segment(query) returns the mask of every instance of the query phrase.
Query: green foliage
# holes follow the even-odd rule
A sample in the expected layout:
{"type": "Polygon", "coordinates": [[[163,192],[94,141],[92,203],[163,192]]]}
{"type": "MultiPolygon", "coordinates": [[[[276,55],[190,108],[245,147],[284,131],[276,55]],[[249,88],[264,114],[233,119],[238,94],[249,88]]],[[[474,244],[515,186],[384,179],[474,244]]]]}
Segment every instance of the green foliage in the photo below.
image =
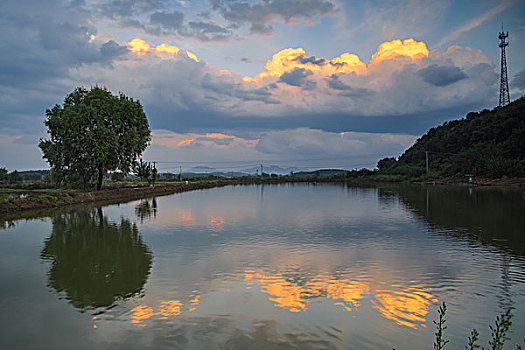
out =
{"type": "Polygon", "coordinates": [[[155,184],[158,175],[158,171],[151,163],[147,162],[145,162],[141,159],[138,163],[135,164],[134,169],[135,174],[143,181],[148,182],[148,184],[155,184]]]}
{"type": "Polygon", "coordinates": [[[117,96],[112,95],[106,88],[93,87],[89,91],[84,88],[78,88],[66,96],[62,106],[58,105],[46,110],[46,119],[44,123],[48,129],[49,139],[42,139],[39,145],[52,169],[50,178],[59,185],[68,185],[81,188],[92,187],[95,183],[100,190],[105,172],[118,169],[124,173],[128,173],[134,163],[136,158],[140,156],[150,141],[150,132],[147,119],[140,102],[127,97],[121,93],[117,96]]]}
{"type": "Polygon", "coordinates": [[[381,171],[385,171],[393,167],[397,164],[397,160],[395,158],[391,157],[390,158],[386,157],[378,161],[377,166],[377,168],[381,171]]]}
{"type": "Polygon", "coordinates": [[[436,350],[442,350],[449,341],[444,339],[443,334],[444,330],[446,330],[447,326],[445,326],[446,321],[445,318],[446,310],[446,306],[445,302],[443,302],[438,311],[439,317],[439,322],[433,321],[437,328],[437,330],[435,334],[436,338],[436,340],[433,345],[433,349],[436,350]]]}
{"type": "MultiPolygon", "coordinates": [[[[492,350],[503,350],[507,332],[512,324],[511,320],[512,316],[510,309],[503,314],[496,317],[495,327],[489,326],[491,333],[491,340],[488,342],[492,350]]],[[[443,333],[447,329],[445,317],[446,313],[446,305],[444,301],[441,307],[440,305],[438,312],[439,318],[438,322],[433,321],[437,328],[435,335],[436,339],[433,345],[433,350],[442,350],[449,341],[444,339],[443,333]]],[[[480,333],[475,329],[473,329],[468,339],[468,345],[464,347],[468,350],[473,350],[481,348],[477,343],[480,333]]],[[[522,349],[520,345],[516,343],[516,349],[518,350],[522,349]]]]}
{"type": "Polygon", "coordinates": [[[8,172],[6,168],[5,167],[1,167],[3,168],[0,168],[0,183],[2,183],[6,182],[8,178],[7,176],[8,172]]]}
{"type": "Polygon", "coordinates": [[[479,338],[479,334],[477,330],[475,329],[473,329],[469,338],[468,337],[469,342],[467,346],[466,347],[467,350],[474,350],[480,348],[480,346],[475,342],[477,342],[479,338]]]}
{"type": "Polygon", "coordinates": [[[121,172],[113,172],[111,175],[111,180],[116,182],[121,181],[123,181],[125,177],[125,174],[121,172]]]}
{"type": "Polygon", "coordinates": [[[22,177],[21,176],[17,170],[15,170],[13,171],[7,175],[8,181],[10,184],[14,184],[19,183],[22,181],[22,177]]]}
{"type": "Polygon", "coordinates": [[[506,338],[506,333],[509,329],[512,323],[511,320],[512,316],[509,309],[506,313],[499,316],[497,316],[495,323],[495,328],[489,326],[491,331],[491,335],[492,339],[488,341],[492,350],[503,350],[503,346],[506,338]]]}
{"type": "Polygon", "coordinates": [[[143,181],[149,182],[151,178],[152,174],[152,168],[151,164],[140,159],[139,162],[136,163],[134,167],[134,171],[137,176],[143,181]]]}
{"type": "Polygon", "coordinates": [[[498,107],[490,111],[484,110],[479,113],[471,112],[464,119],[449,121],[436,128],[431,129],[400,157],[396,165],[385,170],[389,173],[407,174],[407,168],[401,170],[405,165],[422,169],[426,168],[426,152],[428,152],[429,168],[442,176],[462,176],[475,173],[480,176],[496,178],[504,176],[525,176],[525,112],[525,98],[523,97],[504,107],[498,107]]]}

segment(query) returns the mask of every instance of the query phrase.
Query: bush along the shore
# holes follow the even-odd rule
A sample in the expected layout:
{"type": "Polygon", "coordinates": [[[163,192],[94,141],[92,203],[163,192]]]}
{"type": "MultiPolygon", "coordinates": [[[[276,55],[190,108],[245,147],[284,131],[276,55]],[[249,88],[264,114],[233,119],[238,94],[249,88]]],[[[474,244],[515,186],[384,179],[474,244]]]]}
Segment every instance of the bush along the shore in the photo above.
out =
{"type": "MultiPolygon", "coordinates": [[[[494,350],[504,350],[504,344],[507,339],[506,335],[512,324],[512,316],[510,308],[504,313],[496,317],[494,328],[491,324],[489,328],[491,332],[491,339],[488,341],[489,349],[494,350]]],[[[446,321],[446,304],[444,301],[438,310],[439,321],[433,321],[436,326],[435,339],[433,346],[433,350],[444,350],[449,340],[445,339],[444,332],[447,328],[445,325],[446,321]]],[[[468,344],[464,347],[468,350],[472,350],[479,349],[480,347],[478,343],[480,333],[474,328],[468,338],[468,344]]],[[[522,350],[522,345],[516,344],[515,350],[522,350]]],[[[482,346],[480,349],[485,350],[482,346]]]]}

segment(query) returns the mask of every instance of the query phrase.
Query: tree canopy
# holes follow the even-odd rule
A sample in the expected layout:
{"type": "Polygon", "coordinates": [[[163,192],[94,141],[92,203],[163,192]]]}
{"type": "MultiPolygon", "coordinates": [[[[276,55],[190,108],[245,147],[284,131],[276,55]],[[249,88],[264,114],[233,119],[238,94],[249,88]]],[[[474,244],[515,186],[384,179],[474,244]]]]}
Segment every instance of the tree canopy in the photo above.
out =
{"type": "Polygon", "coordinates": [[[129,173],[136,160],[146,148],[151,138],[147,117],[140,102],[126,96],[121,92],[117,97],[105,88],[94,87],[89,90],[79,87],[66,96],[62,105],[57,104],[52,108],[46,110],[46,119],[44,123],[48,129],[50,139],[41,139],[39,146],[43,152],[43,156],[50,163],[52,179],[60,185],[69,185],[75,187],[90,187],[96,184],[99,191],[101,187],[104,174],[108,171],[120,170],[124,173],[129,173]]]}

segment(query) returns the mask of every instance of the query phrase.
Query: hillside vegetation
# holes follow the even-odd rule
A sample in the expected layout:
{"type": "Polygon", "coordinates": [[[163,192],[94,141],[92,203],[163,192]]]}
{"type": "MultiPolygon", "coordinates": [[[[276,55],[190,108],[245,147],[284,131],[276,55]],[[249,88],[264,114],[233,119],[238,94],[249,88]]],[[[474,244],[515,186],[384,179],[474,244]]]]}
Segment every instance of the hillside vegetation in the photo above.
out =
{"type": "Polygon", "coordinates": [[[506,106],[479,112],[469,112],[465,118],[446,122],[440,126],[431,129],[425,134],[397,160],[393,158],[384,158],[378,162],[378,167],[381,173],[401,175],[416,177],[426,173],[426,152],[428,152],[430,176],[464,176],[470,174],[491,178],[499,178],[504,176],[525,177],[525,96],[515,101],[506,106]]]}

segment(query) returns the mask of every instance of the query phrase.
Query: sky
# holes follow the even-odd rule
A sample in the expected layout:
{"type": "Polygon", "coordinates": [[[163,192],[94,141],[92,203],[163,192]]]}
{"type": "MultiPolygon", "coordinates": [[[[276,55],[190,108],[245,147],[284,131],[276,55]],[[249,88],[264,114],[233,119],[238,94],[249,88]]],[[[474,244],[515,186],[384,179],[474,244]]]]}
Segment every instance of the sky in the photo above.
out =
{"type": "Polygon", "coordinates": [[[64,97],[78,87],[104,86],[114,93],[121,92],[142,102],[152,130],[152,141],[142,158],[158,162],[161,173],[203,165],[226,171],[242,170],[259,164],[313,168],[373,168],[379,159],[388,156],[398,157],[430,128],[448,120],[462,118],[467,113],[497,106],[499,95],[500,54],[498,34],[502,25],[509,34],[507,52],[508,75],[511,100],[525,95],[525,2],[519,0],[501,1],[408,0],[404,1],[282,0],[119,0],[115,1],[95,0],[2,0],[0,8],[0,167],[22,170],[48,168],[37,143],[46,136],[45,110],[63,102],[64,97]]]}

